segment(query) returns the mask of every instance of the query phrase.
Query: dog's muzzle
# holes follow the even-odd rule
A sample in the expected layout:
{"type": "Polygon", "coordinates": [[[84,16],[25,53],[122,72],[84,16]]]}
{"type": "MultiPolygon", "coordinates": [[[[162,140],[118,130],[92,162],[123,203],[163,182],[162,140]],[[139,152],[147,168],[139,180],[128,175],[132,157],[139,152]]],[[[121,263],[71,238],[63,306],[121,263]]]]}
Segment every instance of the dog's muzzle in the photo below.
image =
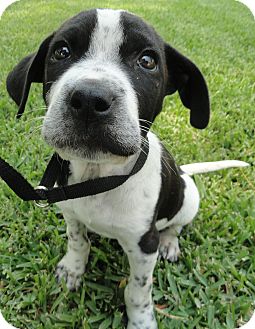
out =
{"type": "Polygon", "coordinates": [[[67,79],[65,76],[53,86],[49,94],[48,110],[45,117],[42,130],[43,136],[46,142],[54,148],[64,159],[83,158],[95,161],[104,161],[114,156],[118,156],[125,157],[137,153],[141,146],[141,137],[138,116],[138,109],[135,97],[123,84],[104,78],[89,78],[67,79]]]}

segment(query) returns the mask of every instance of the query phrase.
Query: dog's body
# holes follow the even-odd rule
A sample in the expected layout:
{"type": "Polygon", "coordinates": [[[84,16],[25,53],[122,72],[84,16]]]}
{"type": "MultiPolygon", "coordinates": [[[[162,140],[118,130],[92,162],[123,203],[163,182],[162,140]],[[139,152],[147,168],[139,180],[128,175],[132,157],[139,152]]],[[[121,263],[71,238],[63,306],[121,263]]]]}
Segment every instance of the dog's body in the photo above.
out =
{"type": "Polygon", "coordinates": [[[31,82],[43,82],[44,98],[48,107],[43,126],[43,137],[65,159],[69,161],[69,174],[60,178],[61,184],[73,184],[93,178],[130,173],[142,149],[142,143],[149,143],[149,152],[146,162],[141,170],[116,189],[93,196],[59,202],[67,224],[68,252],[57,266],[57,275],[59,279],[64,278],[70,290],[78,287],[88,259],[90,243],[87,237],[87,228],[106,237],[117,239],[127,254],[130,264],[130,279],[125,291],[125,298],[129,320],[128,328],[152,329],[157,328],[151,295],[153,270],[159,253],[165,258],[174,261],[178,258],[179,250],[177,235],[181,232],[182,227],[192,221],[199,209],[199,195],[196,187],[189,175],[234,166],[242,166],[244,163],[227,161],[219,165],[211,164],[186,165],[180,168],[175,165],[174,161],[153,133],[148,132],[151,124],[161,109],[164,97],[178,90],[183,104],[191,110],[191,124],[198,128],[205,128],[209,119],[209,100],[206,84],[200,72],[194,64],[171,47],[163,42],[151,27],[135,16],[124,11],[102,10],[92,10],[80,14],[68,21],[56,32],[47,38],[41,45],[37,53],[27,56],[10,74],[7,81],[7,87],[10,94],[23,112],[31,82]]]}

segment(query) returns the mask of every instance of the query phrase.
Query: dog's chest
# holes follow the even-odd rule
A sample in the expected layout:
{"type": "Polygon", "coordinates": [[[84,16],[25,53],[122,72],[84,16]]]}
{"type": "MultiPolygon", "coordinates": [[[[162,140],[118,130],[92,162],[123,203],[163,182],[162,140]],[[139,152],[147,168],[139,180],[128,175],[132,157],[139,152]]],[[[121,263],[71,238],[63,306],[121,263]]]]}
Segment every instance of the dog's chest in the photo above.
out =
{"type": "MultiPolygon", "coordinates": [[[[93,196],[77,199],[65,201],[58,203],[65,216],[78,220],[87,226],[91,230],[102,235],[112,238],[118,238],[122,232],[126,234],[135,230],[144,229],[144,227],[149,225],[153,217],[155,208],[158,198],[160,187],[160,160],[159,156],[153,158],[153,150],[149,155],[143,168],[135,175],[131,177],[122,185],[110,191],[93,196]]],[[[100,176],[103,176],[100,166],[90,165],[83,169],[77,167],[69,178],[68,183],[71,184],[100,176]]],[[[123,174],[124,173],[115,169],[113,173],[111,170],[104,170],[104,174],[109,175],[123,174]]]]}
{"type": "Polygon", "coordinates": [[[154,191],[145,193],[143,186],[139,185],[135,186],[133,181],[136,179],[132,178],[121,186],[111,191],[94,196],[87,197],[75,200],[70,200],[59,203],[60,207],[65,215],[78,220],[84,224],[91,230],[99,234],[112,238],[118,238],[122,232],[124,233],[131,232],[134,230],[139,229],[139,225],[144,227],[144,220],[152,221],[155,205],[157,201],[157,197],[154,191]]]}

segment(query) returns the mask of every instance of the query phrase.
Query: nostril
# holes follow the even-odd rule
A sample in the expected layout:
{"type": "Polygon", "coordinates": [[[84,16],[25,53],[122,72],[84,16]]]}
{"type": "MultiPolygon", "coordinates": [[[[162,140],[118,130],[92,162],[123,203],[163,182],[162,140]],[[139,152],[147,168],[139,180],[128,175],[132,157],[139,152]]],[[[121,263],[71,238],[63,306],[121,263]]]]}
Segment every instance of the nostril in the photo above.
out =
{"type": "Polygon", "coordinates": [[[113,100],[110,96],[108,99],[100,97],[96,97],[95,100],[95,111],[98,112],[103,112],[107,111],[110,107],[112,103],[113,100]]]}
{"type": "Polygon", "coordinates": [[[81,109],[82,108],[82,104],[81,97],[76,93],[74,93],[71,98],[70,103],[71,107],[77,110],[81,109]]]}

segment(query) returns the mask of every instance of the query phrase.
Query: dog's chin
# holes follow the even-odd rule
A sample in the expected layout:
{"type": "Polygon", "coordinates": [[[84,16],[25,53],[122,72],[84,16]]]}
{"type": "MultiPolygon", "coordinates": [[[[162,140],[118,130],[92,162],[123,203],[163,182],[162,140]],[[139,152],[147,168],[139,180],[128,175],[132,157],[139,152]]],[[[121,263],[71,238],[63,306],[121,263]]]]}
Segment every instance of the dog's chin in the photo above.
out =
{"type": "Polygon", "coordinates": [[[139,152],[140,146],[138,145],[128,149],[126,148],[121,149],[116,147],[110,150],[92,150],[85,147],[78,148],[62,147],[60,148],[55,146],[54,148],[61,158],[68,161],[77,160],[81,161],[82,160],[87,162],[98,163],[118,163],[125,162],[128,157],[134,155],[139,152]]]}
{"type": "Polygon", "coordinates": [[[139,133],[133,134],[130,137],[130,134],[103,134],[98,134],[91,136],[82,136],[72,135],[71,139],[69,134],[61,135],[52,130],[44,130],[42,135],[46,143],[55,149],[58,154],[65,160],[83,160],[98,163],[111,163],[124,161],[130,156],[137,154],[141,148],[141,137],[139,133]]]}

